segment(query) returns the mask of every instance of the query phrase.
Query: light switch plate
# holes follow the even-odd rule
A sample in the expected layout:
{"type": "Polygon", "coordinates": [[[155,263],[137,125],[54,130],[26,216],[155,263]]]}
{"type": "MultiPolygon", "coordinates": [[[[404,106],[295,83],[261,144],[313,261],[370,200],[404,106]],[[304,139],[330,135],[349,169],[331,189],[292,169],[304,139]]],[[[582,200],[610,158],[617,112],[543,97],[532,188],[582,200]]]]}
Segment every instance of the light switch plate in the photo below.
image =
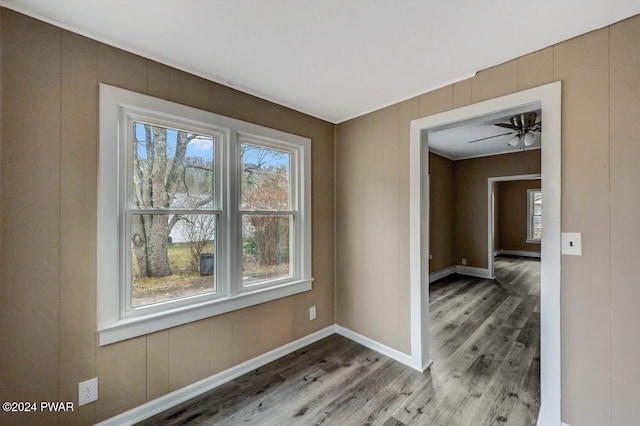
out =
{"type": "Polygon", "coordinates": [[[582,256],[582,233],[567,233],[563,232],[561,235],[562,239],[562,255],[573,255],[582,256]]]}

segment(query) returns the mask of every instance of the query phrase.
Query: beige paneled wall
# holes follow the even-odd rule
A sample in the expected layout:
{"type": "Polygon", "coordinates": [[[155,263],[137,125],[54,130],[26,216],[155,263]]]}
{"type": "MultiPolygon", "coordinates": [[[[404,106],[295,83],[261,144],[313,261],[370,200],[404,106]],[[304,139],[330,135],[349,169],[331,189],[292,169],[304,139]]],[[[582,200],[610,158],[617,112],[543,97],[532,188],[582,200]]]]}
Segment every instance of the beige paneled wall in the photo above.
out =
{"type": "Polygon", "coordinates": [[[528,229],[527,228],[528,201],[527,194],[529,189],[541,189],[540,180],[522,180],[520,181],[514,181],[496,182],[497,189],[495,193],[495,208],[497,211],[498,220],[494,221],[494,232],[498,237],[498,241],[494,243],[494,249],[499,249],[521,251],[540,253],[541,244],[529,243],[526,242],[528,229]]]}
{"type": "Polygon", "coordinates": [[[640,181],[640,122],[638,118],[640,112],[640,16],[610,27],[610,145],[611,253],[611,347],[612,425],[634,425],[640,417],[638,405],[640,398],[640,370],[637,364],[640,359],[640,339],[637,325],[640,324],[640,310],[638,306],[640,291],[637,268],[632,267],[638,263],[638,249],[640,245],[640,193],[637,186],[640,181]]]}
{"type": "MultiPolygon", "coordinates": [[[[383,140],[383,144],[398,144],[398,149],[406,149],[410,121],[416,118],[558,80],[562,80],[562,230],[583,233],[583,257],[565,256],[562,260],[562,379],[563,421],[574,426],[635,424],[640,416],[639,400],[640,384],[637,362],[640,357],[640,332],[636,326],[640,319],[636,305],[640,297],[635,257],[638,245],[640,206],[637,186],[640,176],[637,165],[640,160],[638,116],[640,112],[640,17],[636,17],[480,72],[473,78],[398,104],[402,114],[394,115],[392,107],[338,124],[336,145],[337,237],[337,319],[338,323],[404,352],[409,353],[409,335],[380,334],[367,319],[380,312],[381,291],[395,291],[402,295],[397,304],[382,304],[382,313],[405,309],[398,330],[409,330],[408,299],[408,200],[404,193],[408,187],[404,174],[408,167],[408,155],[400,155],[400,164],[384,167],[389,176],[401,176],[400,204],[392,221],[385,221],[400,248],[402,262],[397,280],[386,282],[374,277],[373,283],[364,279],[372,265],[362,244],[380,229],[370,221],[371,205],[362,205],[362,186],[371,185],[372,177],[366,174],[366,162],[380,163],[384,153],[367,149],[371,132],[380,114],[399,120],[400,140],[383,140]]],[[[398,200],[379,192],[381,202],[390,204],[398,200]]],[[[473,261],[479,266],[487,266],[485,257],[473,261]]]]}
{"type": "MultiPolygon", "coordinates": [[[[46,414],[0,415],[1,424],[92,424],[335,323],[334,269],[334,125],[71,33],[5,9],[0,9],[2,98],[0,216],[2,220],[0,247],[0,344],[1,350],[0,397],[3,401],[77,401],[77,383],[98,375],[100,399],[64,415],[46,414]],[[312,138],[313,291],[102,347],[96,344],[96,201],[98,84],[102,82],[312,138]],[[318,319],[308,321],[308,307],[316,304],[318,319]]],[[[385,318],[390,329],[399,329],[403,321],[399,318],[385,318]]],[[[399,156],[400,150],[379,145],[391,156],[399,156]]],[[[400,210],[398,201],[387,208],[400,210]]],[[[399,180],[393,186],[398,194],[399,180]]]]}
{"type": "Polygon", "coordinates": [[[430,239],[430,253],[433,257],[429,263],[429,271],[432,272],[451,265],[455,264],[453,256],[454,214],[454,202],[455,192],[453,172],[453,161],[430,152],[429,157],[430,221],[429,227],[430,239]]]}
{"type": "MultiPolygon", "coordinates": [[[[429,263],[429,271],[432,272],[451,265],[460,264],[462,258],[466,258],[469,266],[487,268],[487,231],[488,197],[487,178],[496,177],[540,173],[540,149],[523,152],[456,161],[452,161],[431,152],[429,153],[430,197],[430,253],[433,257],[429,263]]],[[[524,188],[524,195],[517,205],[502,203],[503,209],[496,207],[496,215],[503,220],[496,220],[495,235],[500,237],[494,244],[494,249],[502,248],[514,250],[539,251],[540,245],[526,244],[526,187],[532,187],[529,181],[521,182],[501,182],[496,185],[496,194],[505,194],[502,200],[515,198],[515,188],[511,188],[509,184],[524,188]],[[525,233],[521,243],[514,244],[521,232],[525,233]],[[512,220],[513,216],[504,216],[508,213],[515,215],[519,220],[512,220]]],[[[496,200],[501,199],[496,195],[496,200]]]]}
{"type": "Polygon", "coordinates": [[[609,27],[557,45],[554,54],[554,76],[563,81],[562,114],[562,230],[583,232],[583,257],[565,256],[562,263],[563,377],[563,400],[568,423],[574,425],[603,425],[611,423],[611,331],[610,228],[609,99],[609,27]]]}
{"type": "Polygon", "coordinates": [[[409,330],[403,325],[408,323],[408,300],[409,289],[400,287],[396,283],[408,280],[408,254],[404,243],[409,237],[408,222],[404,219],[408,213],[408,172],[400,165],[408,163],[408,129],[403,130],[399,123],[418,114],[419,103],[414,101],[387,108],[339,126],[337,139],[345,142],[336,146],[336,180],[343,183],[336,188],[336,203],[337,237],[340,243],[337,253],[337,271],[342,281],[353,285],[337,286],[337,310],[340,324],[383,343],[407,352],[409,348],[409,330]]]}
{"type": "Polygon", "coordinates": [[[460,265],[462,257],[467,259],[467,266],[482,268],[488,268],[487,238],[488,228],[488,191],[487,182],[490,177],[512,176],[541,173],[540,150],[529,150],[506,154],[457,161],[453,162],[454,190],[454,236],[453,253],[454,263],[460,265]]]}

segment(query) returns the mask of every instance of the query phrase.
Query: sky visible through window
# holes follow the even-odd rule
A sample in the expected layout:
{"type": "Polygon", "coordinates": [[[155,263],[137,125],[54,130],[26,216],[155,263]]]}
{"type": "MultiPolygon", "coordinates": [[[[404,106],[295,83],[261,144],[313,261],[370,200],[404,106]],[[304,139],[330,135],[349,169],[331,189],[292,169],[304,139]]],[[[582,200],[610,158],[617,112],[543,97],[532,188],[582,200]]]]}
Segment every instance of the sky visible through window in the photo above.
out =
{"type": "MultiPolygon", "coordinates": [[[[187,146],[186,157],[196,158],[200,158],[205,161],[211,161],[213,158],[213,137],[202,135],[192,140],[187,146]]],[[[134,124],[136,137],[139,143],[137,148],[139,157],[142,158],[147,158],[146,146],[144,144],[146,141],[146,136],[144,124],[136,122],[134,124]]],[[[178,130],[172,129],[167,129],[167,158],[174,158],[177,144],[177,140],[178,130]]],[[[192,133],[186,132],[188,136],[194,134],[192,133]]]]}

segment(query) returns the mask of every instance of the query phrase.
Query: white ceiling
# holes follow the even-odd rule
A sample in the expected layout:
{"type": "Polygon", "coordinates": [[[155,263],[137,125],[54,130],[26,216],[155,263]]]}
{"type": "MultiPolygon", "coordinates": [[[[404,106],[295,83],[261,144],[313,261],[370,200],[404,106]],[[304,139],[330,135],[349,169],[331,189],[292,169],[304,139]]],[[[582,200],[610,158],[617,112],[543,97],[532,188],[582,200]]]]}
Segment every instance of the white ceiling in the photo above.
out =
{"type": "MultiPolygon", "coordinates": [[[[537,112],[537,122],[541,121],[541,110],[525,106],[480,117],[430,130],[428,134],[428,140],[429,150],[451,160],[458,160],[516,152],[523,149],[522,144],[514,148],[507,143],[517,133],[508,129],[495,126],[495,123],[509,123],[509,118],[516,114],[527,112],[537,112]],[[491,137],[492,138],[470,143],[471,141],[491,137]],[[493,137],[506,133],[511,133],[508,135],[493,137]]],[[[534,133],[536,138],[533,144],[525,149],[541,149],[541,133],[534,133]]]]}
{"type": "Polygon", "coordinates": [[[475,72],[640,13],[640,0],[369,0],[5,0],[0,0],[0,4],[90,37],[335,123],[345,120],[447,84],[472,76],[475,72]]]}

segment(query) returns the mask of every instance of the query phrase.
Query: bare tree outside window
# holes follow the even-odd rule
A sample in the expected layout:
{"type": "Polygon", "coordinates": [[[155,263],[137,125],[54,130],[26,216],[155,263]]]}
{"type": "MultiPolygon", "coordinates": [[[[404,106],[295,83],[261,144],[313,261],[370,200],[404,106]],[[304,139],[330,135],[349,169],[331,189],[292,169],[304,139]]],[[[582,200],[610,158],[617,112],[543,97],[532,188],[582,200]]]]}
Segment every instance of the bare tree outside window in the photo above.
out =
{"type": "Polygon", "coordinates": [[[145,213],[131,215],[132,279],[132,307],[216,290],[213,277],[203,277],[197,274],[200,254],[206,249],[213,251],[215,235],[215,215],[184,215],[180,210],[212,209],[214,184],[214,142],[213,137],[137,122],[132,125],[133,151],[133,211],[139,210],[145,213]]]}
{"type": "Polygon", "coordinates": [[[291,209],[290,169],[291,153],[251,144],[243,143],[241,147],[242,174],[241,179],[241,195],[240,208],[242,212],[243,280],[245,284],[291,275],[290,243],[293,215],[289,213],[291,209]]]}

